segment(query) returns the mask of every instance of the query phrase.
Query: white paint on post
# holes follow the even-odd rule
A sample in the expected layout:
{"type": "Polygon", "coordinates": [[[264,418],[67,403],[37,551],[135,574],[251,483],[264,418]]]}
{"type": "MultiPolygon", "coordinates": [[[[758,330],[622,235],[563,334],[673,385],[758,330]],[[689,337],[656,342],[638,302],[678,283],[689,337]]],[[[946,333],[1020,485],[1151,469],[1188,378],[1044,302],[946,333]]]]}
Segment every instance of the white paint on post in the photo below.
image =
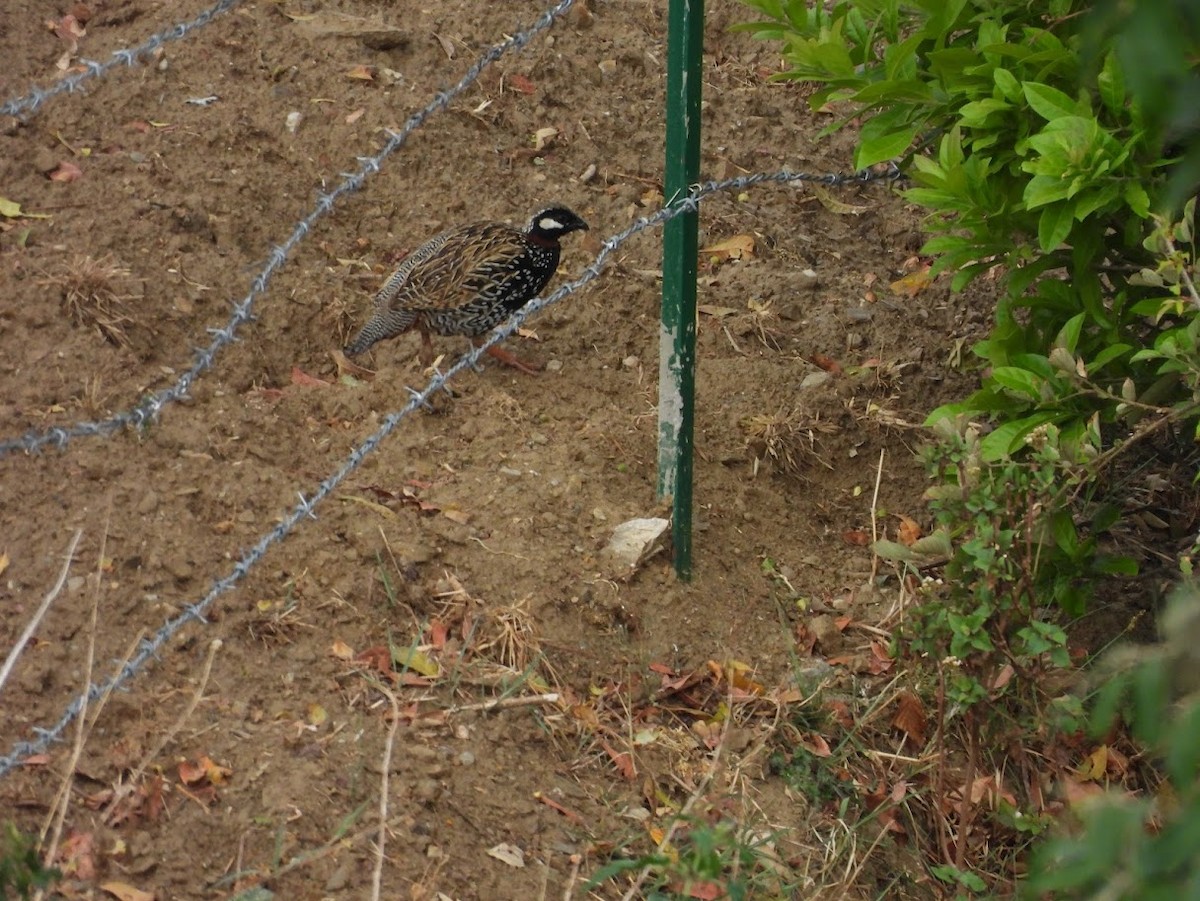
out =
{"type": "Polygon", "coordinates": [[[680,380],[680,366],[675,351],[677,340],[677,332],[664,324],[660,327],[659,416],[659,498],[674,496],[678,481],[678,443],[683,424],[683,402],[680,380]]]}

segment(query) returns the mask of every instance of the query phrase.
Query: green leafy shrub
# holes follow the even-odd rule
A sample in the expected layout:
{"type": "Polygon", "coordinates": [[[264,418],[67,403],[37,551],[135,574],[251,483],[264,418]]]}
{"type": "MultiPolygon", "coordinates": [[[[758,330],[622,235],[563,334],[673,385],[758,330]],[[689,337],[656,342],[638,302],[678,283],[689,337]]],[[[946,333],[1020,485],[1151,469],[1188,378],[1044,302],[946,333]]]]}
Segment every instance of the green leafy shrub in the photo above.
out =
{"type": "Polygon", "coordinates": [[[0,901],[7,899],[29,899],[37,889],[45,888],[62,875],[56,870],[47,868],[41,864],[34,840],[20,832],[11,822],[6,822],[0,839],[0,901]]]}
{"type": "Polygon", "coordinates": [[[1116,406],[1110,388],[1131,379],[1136,394],[1155,383],[1151,370],[1134,353],[1154,338],[1140,303],[1149,292],[1129,276],[1151,262],[1143,240],[1153,228],[1150,191],[1163,185],[1169,162],[1162,157],[1165,123],[1147,117],[1129,90],[1121,53],[1112,48],[1100,55],[1094,81],[1084,69],[1084,33],[1090,2],[1057,0],[1044,6],[1021,2],[864,0],[811,9],[797,0],[747,0],[772,20],[750,25],[759,37],[782,40],[789,69],[782,77],[824,84],[810,99],[814,108],[842,100],[848,112],[834,127],[856,118],[863,121],[856,165],[865,166],[906,153],[922,135],[934,152],[912,154],[910,173],[917,184],[906,196],[928,209],[933,236],[924,249],[936,256],[935,271],[951,271],[956,290],[997,266],[1004,286],[992,334],[973,349],[991,368],[980,390],[967,400],[935,411],[933,420],[958,413],[1000,415],[1005,425],[986,439],[983,454],[994,461],[1021,447],[1025,436],[1047,422],[1060,426],[1069,441],[1079,436],[1095,413],[1112,422],[1116,406]]]}
{"type": "Polygon", "coordinates": [[[1200,769],[1200,672],[1195,639],[1200,625],[1200,594],[1193,583],[1178,591],[1162,621],[1163,642],[1151,648],[1121,650],[1104,680],[1091,723],[1094,736],[1107,735],[1119,717],[1157,758],[1164,780],[1153,798],[1113,791],[1077,807],[1079,821],[1075,830],[1054,836],[1035,853],[1023,893],[1028,898],[1106,898],[1115,901],[1148,901],[1200,897],[1200,769]]]}
{"type": "MultiPolygon", "coordinates": [[[[982,364],[981,387],[969,397],[933,411],[929,421],[990,417],[997,425],[978,442],[983,463],[997,463],[1029,454],[1029,437],[1053,427],[1058,446],[1068,458],[1089,447],[1099,459],[1082,478],[1095,484],[1113,441],[1157,416],[1195,428],[1200,422],[1196,383],[1199,300],[1191,281],[1195,267],[1190,204],[1182,218],[1155,216],[1171,170],[1188,171],[1194,154],[1199,156],[1200,112],[1185,99],[1199,93],[1200,17],[1185,0],[1128,6],[1064,0],[1035,5],[1018,0],[870,0],[810,5],[800,0],[745,0],[768,20],[742,26],[761,38],[780,41],[788,70],[778,77],[820,83],[809,103],[845,111],[829,130],[861,121],[858,167],[905,154],[914,185],[905,195],[928,211],[935,272],[950,272],[957,290],[985,272],[993,273],[1001,288],[991,333],[972,348],[982,364]],[[1141,16],[1173,26],[1152,71],[1173,73],[1154,96],[1139,73],[1128,74],[1147,31],[1141,16]],[[1116,28],[1120,33],[1105,45],[1099,39],[1116,28]]],[[[1074,549],[1057,543],[1080,567],[1095,542],[1084,536],[1074,549]]],[[[1064,580],[1054,599],[1076,611],[1080,597],[1064,580]]],[[[1055,513],[1050,526],[1066,528],[1067,514],[1055,513]]]]}

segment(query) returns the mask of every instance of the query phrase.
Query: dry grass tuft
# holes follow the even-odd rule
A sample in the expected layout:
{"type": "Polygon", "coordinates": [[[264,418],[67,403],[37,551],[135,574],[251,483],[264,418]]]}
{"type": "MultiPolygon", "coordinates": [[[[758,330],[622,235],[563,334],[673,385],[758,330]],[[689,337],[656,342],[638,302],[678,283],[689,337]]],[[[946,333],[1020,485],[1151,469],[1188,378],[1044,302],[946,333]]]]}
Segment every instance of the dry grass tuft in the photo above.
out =
{"type": "Polygon", "coordinates": [[[62,291],[63,305],[72,324],[84,327],[95,327],[106,340],[118,346],[129,347],[128,328],[134,321],[129,313],[128,302],[136,298],[137,294],[130,292],[134,282],[131,271],[110,254],[97,258],[86,255],[77,255],[58,270],[41,279],[39,284],[58,288],[62,291]]]}
{"type": "Polygon", "coordinates": [[[754,414],[743,419],[740,425],[746,436],[747,446],[754,458],[754,475],[766,461],[790,474],[799,475],[812,460],[827,468],[833,468],[820,455],[820,435],[836,432],[838,427],[821,419],[820,413],[782,409],[773,414],[754,414]]]}

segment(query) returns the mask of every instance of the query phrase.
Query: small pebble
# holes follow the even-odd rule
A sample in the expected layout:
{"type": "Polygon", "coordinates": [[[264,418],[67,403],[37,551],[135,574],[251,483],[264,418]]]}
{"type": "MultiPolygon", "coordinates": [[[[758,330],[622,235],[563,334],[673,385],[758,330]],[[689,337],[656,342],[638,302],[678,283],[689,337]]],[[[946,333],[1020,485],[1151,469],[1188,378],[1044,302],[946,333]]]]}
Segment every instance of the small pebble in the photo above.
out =
{"type": "Polygon", "coordinates": [[[579,177],[579,181],[585,184],[588,183],[594,179],[598,170],[596,164],[593,163],[588,165],[584,172],[579,177]]]}
{"type": "Polygon", "coordinates": [[[554,359],[547,362],[544,367],[546,371],[555,372],[561,371],[563,367],[563,364],[561,360],[554,359]]]}
{"type": "Polygon", "coordinates": [[[475,765],[476,760],[475,756],[470,750],[465,750],[457,755],[456,762],[458,765],[466,767],[475,765]]]}
{"type": "Polygon", "coordinates": [[[285,122],[286,131],[295,134],[303,119],[303,114],[298,111],[292,111],[287,114],[285,122]]]}

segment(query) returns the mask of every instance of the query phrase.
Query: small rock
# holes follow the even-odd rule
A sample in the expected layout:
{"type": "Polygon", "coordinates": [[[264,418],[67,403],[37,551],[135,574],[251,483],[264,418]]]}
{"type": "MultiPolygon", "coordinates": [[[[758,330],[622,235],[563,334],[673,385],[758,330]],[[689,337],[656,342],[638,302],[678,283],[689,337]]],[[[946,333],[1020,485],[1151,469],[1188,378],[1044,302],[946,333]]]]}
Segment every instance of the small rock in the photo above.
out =
{"type": "Polygon", "coordinates": [[[815,289],[820,286],[820,279],[817,273],[811,269],[805,269],[800,272],[798,280],[801,287],[811,289],[815,289]]]}
{"type": "Polygon", "coordinates": [[[430,804],[436,801],[441,794],[441,786],[436,780],[429,778],[422,778],[417,781],[413,790],[414,797],[420,802],[424,804],[430,804]]]}
{"type": "Polygon", "coordinates": [[[352,871],[350,861],[345,861],[337,867],[327,880],[324,887],[325,892],[337,892],[343,890],[348,885],[350,876],[352,871]]]}
{"type": "Polygon", "coordinates": [[[604,552],[624,567],[633,569],[663,548],[662,538],[669,527],[669,520],[662,518],[640,518],[624,522],[615,528],[604,552]]]}
{"type": "Polygon", "coordinates": [[[470,750],[464,750],[456,756],[456,763],[460,766],[468,767],[474,765],[476,761],[475,755],[470,750]]]}
{"type": "Polygon", "coordinates": [[[617,69],[617,62],[613,59],[606,59],[598,63],[598,68],[602,76],[609,77],[613,75],[617,69]]]}
{"type": "Polygon", "coordinates": [[[135,512],[143,516],[147,516],[154,513],[158,509],[159,497],[155,491],[149,490],[141,498],[135,508],[135,512]]]}
{"type": "Polygon", "coordinates": [[[579,181],[586,184],[594,179],[598,171],[597,165],[593,163],[588,165],[584,172],[579,177],[579,181]]]}
{"type": "Polygon", "coordinates": [[[846,336],[846,346],[848,350],[852,350],[861,349],[865,344],[865,339],[862,334],[855,332],[848,332],[846,336]]]}
{"type": "Polygon", "coordinates": [[[67,579],[67,587],[69,593],[74,593],[82,589],[85,583],[85,578],[82,576],[73,576],[67,579]]]}
{"type": "Polygon", "coordinates": [[[622,366],[627,369],[636,369],[640,362],[639,356],[631,355],[622,360],[622,366]]]}
{"type": "Polygon", "coordinates": [[[809,374],[803,379],[800,385],[801,390],[813,389],[824,385],[832,380],[832,375],[824,371],[818,371],[809,374]]]}
{"type": "Polygon", "coordinates": [[[287,114],[285,121],[285,128],[290,133],[295,134],[303,119],[303,114],[298,111],[292,111],[287,114]]]}
{"type": "Polygon", "coordinates": [[[55,152],[48,148],[43,147],[36,152],[34,156],[34,168],[40,173],[44,175],[53,171],[59,166],[59,157],[55,152]]]}
{"type": "Polygon", "coordinates": [[[816,642],[822,652],[827,653],[840,645],[841,633],[833,616],[826,614],[820,614],[809,619],[808,627],[816,638],[816,642]]]}
{"type": "Polygon", "coordinates": [[[552,359],[545,364],[545,370],[551,372],[561,371],[563,367],[562,361],[557,359],[552,359]]]}

